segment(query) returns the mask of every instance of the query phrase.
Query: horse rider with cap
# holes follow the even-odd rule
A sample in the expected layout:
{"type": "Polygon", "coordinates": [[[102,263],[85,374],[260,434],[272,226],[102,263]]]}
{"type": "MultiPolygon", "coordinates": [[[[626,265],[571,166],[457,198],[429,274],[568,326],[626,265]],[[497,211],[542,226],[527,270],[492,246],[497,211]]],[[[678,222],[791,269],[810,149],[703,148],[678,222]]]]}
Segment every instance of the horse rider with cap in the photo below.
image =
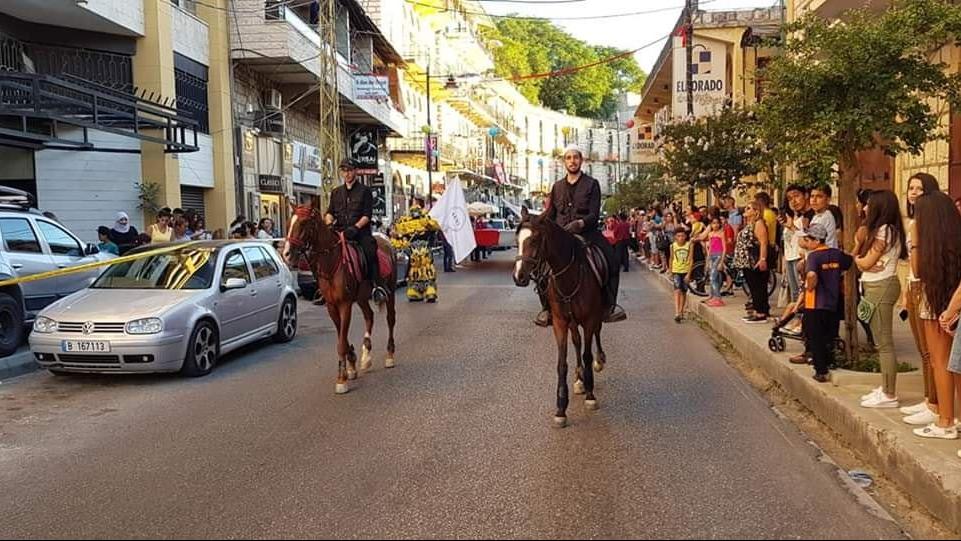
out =
{"type": "Polygon", "coordinates": [[[326,221],[335,231],[342,232],[346,239],[359,245],[366,259],[368,275],[373,287],[372,297],[375,302],[383,302],[388,294],[380,277],[377,253],[377,243],[372,233],[371,224],[373,209],[373,194],[369,187],[356,180],[356,163],[350,159],[345,159],[340,163],[339,170],[344,183],[331,192],[329,205],[325,217],[326,221]]]}
{"type": "MultiPolygon", "coordinates": [[[[582,171],[583,155],[580,149],[575,145],[570,145],[565,149],[564,160],[567,173],[565,178],[554,183],[546,205],[545,215],[566,230],[580,236],[589,244],[599,247],[606,258],[609,274],[605,290],[610,308],[604,319],[607,323],[621,321],[627,318],[624,310],[617,303],[619,284],[619,266],[616,262],[613,249],[603,236],[599,228],[600,220],[601,191],[598,181],[582,171]]],[[[538,293],[544,308],[535,321],[539,326],[547,326],[551,324],[551,317],[548,309],[546,284],[542,283],[538,285],[538,293]]],[[[542,281],[546,281],[546,272],[541,274],[542,281]]]]}

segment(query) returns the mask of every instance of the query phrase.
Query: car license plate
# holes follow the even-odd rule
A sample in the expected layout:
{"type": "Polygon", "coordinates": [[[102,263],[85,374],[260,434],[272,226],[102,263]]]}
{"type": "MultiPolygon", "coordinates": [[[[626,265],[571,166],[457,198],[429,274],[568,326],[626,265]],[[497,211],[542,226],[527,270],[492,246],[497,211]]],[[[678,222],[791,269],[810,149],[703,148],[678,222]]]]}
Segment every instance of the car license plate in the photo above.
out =
{"type": "Polygon", "coordinates": [[[106,353],[111,351],[110,342],[106,341],[70,340],[64,340],[62,343],[62,352],[67,353],[106,353]]]}

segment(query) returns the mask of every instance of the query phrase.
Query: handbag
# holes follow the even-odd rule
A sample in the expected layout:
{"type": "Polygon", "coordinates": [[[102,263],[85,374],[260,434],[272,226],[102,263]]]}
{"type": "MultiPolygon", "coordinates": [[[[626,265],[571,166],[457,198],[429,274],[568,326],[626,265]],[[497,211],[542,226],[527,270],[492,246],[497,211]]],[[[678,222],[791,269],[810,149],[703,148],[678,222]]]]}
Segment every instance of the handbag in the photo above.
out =
{"type": "Polygon", "coordinates": [[[866,297],[862,296],[857,307],[857,317],[863,324],[870,324],[876,310],[876,305],[868,300],[866,297]]]}

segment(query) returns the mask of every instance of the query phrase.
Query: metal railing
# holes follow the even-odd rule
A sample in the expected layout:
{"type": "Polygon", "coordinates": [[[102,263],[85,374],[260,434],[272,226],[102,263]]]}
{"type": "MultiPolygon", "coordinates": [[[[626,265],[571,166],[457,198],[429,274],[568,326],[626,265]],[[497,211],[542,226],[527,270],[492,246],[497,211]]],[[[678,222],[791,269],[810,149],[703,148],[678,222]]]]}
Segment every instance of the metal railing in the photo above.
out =
{"type": "Polygon", "coordinates": [[[18,128],[6,127],[0,130],[0,135],[32,139],[74,147],[93,148],[86,129],[92,129],[165,145],[167,152],[191,152],[199,150],[197,134],[197,122],[181,115],[171,107],[74,77],[59,78],[54,76],[13,72],[0,72],[0,117],[17,118],[18,128]],[[83,128],[83,141],[57,138],[59,124],[71,125],[83,128]],[[49,128],[43,133],[29,129],[39,121],[49,128]],[[163,138],[153,134],[152,130],[163,132],[163,138]],[[192,140],[188,142],[189,131],[193,131],[192,140]]]}

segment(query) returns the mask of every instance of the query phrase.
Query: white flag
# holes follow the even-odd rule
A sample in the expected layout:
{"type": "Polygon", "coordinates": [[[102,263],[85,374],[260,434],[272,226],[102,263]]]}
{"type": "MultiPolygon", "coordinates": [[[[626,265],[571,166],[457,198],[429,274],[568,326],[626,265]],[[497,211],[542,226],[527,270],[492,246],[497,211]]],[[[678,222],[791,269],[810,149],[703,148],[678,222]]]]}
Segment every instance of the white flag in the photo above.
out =
{"type": "Polygon", "coordinates": [[[472,225],[469,218],[466,201],[461,184],[458,178],[450,181],[444,193],[431,210],[430,214],[439,224],[448,242],[453,248],[455,261],[459,262],[467,258],[476,247],[476,241],[472,225]]]}

